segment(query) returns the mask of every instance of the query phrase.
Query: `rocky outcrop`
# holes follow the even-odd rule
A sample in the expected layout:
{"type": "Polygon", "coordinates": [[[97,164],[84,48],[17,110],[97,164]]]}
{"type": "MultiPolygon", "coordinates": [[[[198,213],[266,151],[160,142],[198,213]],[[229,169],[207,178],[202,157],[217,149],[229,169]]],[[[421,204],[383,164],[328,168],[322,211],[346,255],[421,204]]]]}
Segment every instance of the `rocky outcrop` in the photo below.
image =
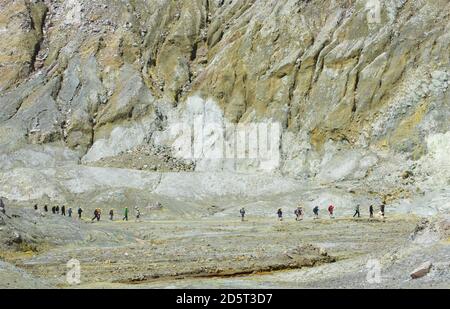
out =
{"type": "Polygon", "coordinates": [[[414,243],[427,245],[432,244],[439,241],[443,241],[447,240],[450,236],[450,215],[446,214],[433,219],[434,220],[423,219],[417,226],[411,237],[414,243]]]}
{"type": "MultiPolygon", "coordinates": [[[[41,165],[45,167],[103,162],[142,147],[170,147],[177,160],[191,159],[196,171],[275,172],[328,184],[356,180],[377,188],[375,194],[391,194],[394,200],[397,192],[406,192],[402,197],[447,186],[450,173],[447,152],[448,121],[450,117],[449,76],[449,2],[444,0],[417,1],[407,0],[385,1],[348,0],[330,1],[267,0],[224,1],[206,0],[184,1],[142,1],[23,0],[0,2],[0,41],[9,43],[0,46],[0,156],[7,159],[0,163],[3,170],[41,165]],[[242,156],[221,157],[229,146],[235,146],[236,135],[232,133],[219,137],[209,131],[209,122],[224,127],[237,124],[250,126],[255,123],[275,123],[281,129],[273,134],[279,140],[269,158],[251,157],[254,145],[245,141],[242,156]],[[184,136],[172,128],[180,124],[191,126],[194,117],[201,117],[201,132],[195,136],[184,136]],[[197,136],[202,146],[184,151],[197,136]],[[407,170],[414,172],[412,177],[400,177],[407,170]]],[[[114,167],[143,168],[142,161],[114,167]]],[[[138,160],[139,155],[131,154],[129,160],[138,160]]]]}
{"type": "MultiPolygon", "coordinates": [[[[448,129],[449,103],[448,15],[450,10],[446,1],[438,0],[424,2],[406,1],[380,2],[373,10],[363,1],[237,1],[231,2],[199,0],[179,3],[168,1],[47,1],[9,1],[2,4],[0,39],[10,44],[2,44],[1,104],[0,127],[2,146],[11,141],[5,136],[13,129],[16,142],[43,144],[56,141],[83,154],[97,141],[107,138],[115,128],[149,115],[164,113],[156,102],[170,106],[184,104],[186,98],[194,94],[213,99],[229,121],[243,123],[268,119],[280,122],[284,130],[283,142],[299,146],[284,150],[282,170],[292,173],[294,161],[301,164],[297,171],[307,174],[319,172],[315,167],[327,152],[330,143],[344,150],[374,148],[404,153],[415,160],[427,152],[426,137],[432,133],[444,133],[448,129]]],[[[145,142],[139,138],[129,148],[145,142]]]]}

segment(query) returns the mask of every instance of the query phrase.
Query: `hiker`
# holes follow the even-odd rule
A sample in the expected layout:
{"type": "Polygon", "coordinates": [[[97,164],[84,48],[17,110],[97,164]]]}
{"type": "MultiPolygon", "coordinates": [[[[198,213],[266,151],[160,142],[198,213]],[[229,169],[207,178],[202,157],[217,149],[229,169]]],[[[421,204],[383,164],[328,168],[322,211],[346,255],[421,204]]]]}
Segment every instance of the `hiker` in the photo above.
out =
{"type": "Polygon", "coordinates": [[[381,216],[384,220],[385,212],[385,201],[383,201],[380,207],[380,210],[381,216]]]}
{"type": "Polygon", "coordinates": [[[94,216],[91,221],[95,221],[94,220],[100,221],[101,210],[98,208],[97,207],[94,211],[94,216]]]}
{"type": "Polygon", "coordinates": [[[3,201],[3,199],[4,198],[0,197],[0,212],[4,214],[6,214],[5,205],[3,201]]]}
{"type": "Polygon", "coordinates": [[[38,210],[38,205],[36,203],[34,206],[34,210],[38,211],[36,210],[38,210]]]}
{"type": "Polygon", "coordinates": [[[373,214],[374,210],[373,205],[370,205],[369,210],[370,218],[373,218],[373,214]]]}
{"type": "Polygon", "coordinates": [[[360,218],[360,205],[358,204],[356,204],[355,208],[355,212],[353,216],[353,219],[355,216],[359,216],[357,217],[360,218]]]}
{"type": "Polygon", "coordinates": [[[240,209],[241,221],[244,221],[245,213],[246,213],[244,207],[240,209]]]}
{"type": "Polygon", "coordinates": [[[54,205],[52,208],[52,213],[55,214],[56,214],[56,208],[54,205]]]}
{"type": "Polygon", "coordinates": [[[141,216],[140,209],[137,207],[135,207],[136,217],[136,221],[140,219],[140,214],[141,216]]]}
{"type": "Polygon", "coordinates": [[[44,211],[47,212],[48,212],[48,207],[46,204],[44,207],[44,211]]]}
{"type": "Polygon", "coordinates": [[[125,207],[123,220],[129,221],[128,220],[128,207],[125,207]]]}
{"type": "Polygon", "coordinates": [[[72,217],[72,209],[70,206],[68,209],[68,217],[72,217]]]}
{"type": "Polygon", "coordinates": [[[79,207],[77,212],[78,214],[79,219],[81,219],[83,210],[81,207],[79,207]]]}
{"type": "Polygon", "coordinates": [[[333,213],[335,208],[331,203],[328,208],[328,210],[330,218],[334,219],[332,218],[334,218],[333,213]]]}
{"type": "Polygon", "coordinates": [[[66,216],[66,211],[65,206],[64,204],[61,208],[61,215],[66,216]]]}
{"type": "Polygon", "coordinates": [[[282,215],[283,215],[282,210],[280,207],[277,212],[278,217],[279,221],[282,221],[283,220],[282,215]]]}
{"type": "Polygon", "coordinates": [[[112,221],[113,221],[114,211],[112,208],[109,213],[110,219],[112,221]]]}
{"type": "Polygon", "coordinates": [[[314,219],[319,219],[319,206],[315,206],[313,209],[314,217],[314,219]]]}
{"type": "Polygon", "coordinates": [[[100,221],[101,217],[101,209],[97,208],[94,211],[94,218],[92,220],[93,222],[96,218],[97,221],[100,221]]]}
{"type": "Polygon", "coordinates": [[[59,206],[55,206],[57,207],[55,209],[57,214],[59,214],[60,209],[59,206]]]}
{"type": "Polygon", "coordinates": [[[299,219],[302,220],[303,220],[304,214],[303,206],[300,206],[298,207],[299,211],[299,219]]]}
{"type": "Polygon", "coordinates": [[[294,212],[295,216],[296,214],[296,221],[298,221],[302,220],[301,215],[302,217],[302,210],[300,206],[299,207],[298,206],[294,212]]]}

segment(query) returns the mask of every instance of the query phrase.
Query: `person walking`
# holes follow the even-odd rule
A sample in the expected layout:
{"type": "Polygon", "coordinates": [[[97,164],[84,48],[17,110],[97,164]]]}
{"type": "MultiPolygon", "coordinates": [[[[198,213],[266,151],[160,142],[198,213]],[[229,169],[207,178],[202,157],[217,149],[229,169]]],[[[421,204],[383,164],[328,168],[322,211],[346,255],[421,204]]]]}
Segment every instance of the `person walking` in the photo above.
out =
{"type": "Polygon", "coordinates": [[[295,216],[295,221],[302,221],[303,219],[303,208],[302,206],[298,206],[297,209],[296,208],[294,212],[295,216]]]}
{"type": "Polygon", "coordinates": [[[298,206],[294,212],[294,213],[296,216],[296,221],[301,221],[302,219],[302,210],[301,206],[298,206]]]}
{"type": "Polygon", "coordinates": [[[56,214],[59,214],[60,209],[58,205],[55,207],[56,214]]]}
{"type": "Polygon", "coordinates": [[[114,214],[114,210],[112,209],[111,208],[109,213],[110,219],[110,221],[113,221],[114,214]]]}
{"type": "Polygon", "coordinates": [[[124,212],[124,216],[122,220],[128,221],[128,207],[125,207],[124,212]]]}
{"type": "Polygon", "coordinates": [[[373,218],[374,209],[372,204],[371,206],[370,204],[369,211],[369,217],[372,218],[373,218]]]}
{"type": "Polygon", "coordinates": [[[140,214],[140,209],[137,207],[135,207],[136,219],[137,222],[140,218],[141,212],[140,214]]]}
{"type": "Polygon", "coordinates": [[[4,214],[6,214],[6,212],[5,205],[3,201],[3,197],[0,197],[0,212],[4,214]]]}
{"type": "Polygon", "coordinates": [[[4,202],[3,201],[3,197],[0,197],[0,213],[1,213],[7,217],[7,218],[11,219],[11,217],[6,214],[6,207],[4,202]]]}
{"type": "Polygon", "coordinates": [[[303,220],[304,216],[304,211],[303,206],[300,205],[298,208],[299,210],[299,220],[303,220]]]}
{"type": "Polygon", "coordinates": [[[72,217],[72,212],[73,212],[71,207],[69,207],[68,210],[68,217],[72,217]]]}
{"type": "Polygon", "coordinates": [[[384,220],[385,214],[385,201],[383,201],[380,207],[380,210],[381,216],[384,220]]]}
{"type": "Polygon", "coordinates": [[[240,209],[241,220],[243,223],[245,216],[245,214],[246,212],[244,207],[240,209]]]}
{"type": "Polygon", "coordinates": [[[314,219],[319,219],[319,206],[315,206],[313,209],[314,217],[314,219]]]}
{"type": "Polygon", "coordinates": [[[94,212],[94,217],[90,220],[92,221],[96,220],[98,216],[98,209],[95,209],[94,212]]]}
{"type": "Polygon", "coordinates": [[[282,221],[283,220],[282,215],[283,217],[283,213],[281,208],[279,208],[277,212],[278,217],[279,221],[282,221]]]}
{"type": "Polygon", "coordinates": [[[47,212],[48,212],[48,205],[45,205],[44,207],[44,211],[47,212]]]}
{"type": "Polygon", "coordinates": [[[359,219],[360,217],[360,205],[358,204],[356,204],[355,208],[355,212],[353,216],[353,219],[356,215],[359,219]]]}
{"type": "Polygon", "coordinates": [[[56,214],[56,208],[54,205],[52,208],[52,213],[55,214],[56,214]]]}
{"type": "Polygon", "coordinates": [[[100,208],[96,208],[94,211],[94,218],[91,220],[93,221],[95,220],[100,221],[101,217],[101,210],[100,208]]]}
{"type": "Polygon", "coordinates": [[[64,204],[61,208],[61,215],[66,216],[66,209],[64,204]]]}
{"type": "Polygon", "coordinates": [[[335,206],[331,204],[330,204],[328,208],[329,215],[332,220],[334,217],[334,212],[335,206]]]}
{"type": "Polygon", "coordinates": [[[78,217],[81,221],[83,210],[80,206],[77,211],[78,215],[78,217]]]}

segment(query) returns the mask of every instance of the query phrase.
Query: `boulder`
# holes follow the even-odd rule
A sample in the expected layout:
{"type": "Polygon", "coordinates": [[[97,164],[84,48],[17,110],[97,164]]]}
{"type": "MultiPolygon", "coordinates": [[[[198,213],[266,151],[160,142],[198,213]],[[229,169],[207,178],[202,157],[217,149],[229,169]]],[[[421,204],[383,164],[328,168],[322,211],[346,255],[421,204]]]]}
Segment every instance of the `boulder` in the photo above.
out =
{"type": "Polygon", "coordinates": [[[414,270],[410,275],[412,279],[415,279],[423,277],[428,274],[432,266],[432,263],[429,261],[427,261],[414,270]]]}

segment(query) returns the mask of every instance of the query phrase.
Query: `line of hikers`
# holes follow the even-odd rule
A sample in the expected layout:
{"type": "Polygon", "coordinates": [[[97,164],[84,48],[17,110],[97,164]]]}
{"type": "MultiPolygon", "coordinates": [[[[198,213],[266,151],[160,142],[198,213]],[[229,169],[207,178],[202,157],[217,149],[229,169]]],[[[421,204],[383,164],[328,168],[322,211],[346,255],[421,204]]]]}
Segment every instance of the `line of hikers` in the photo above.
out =
{"type": "MultiPolygon", "coordinates": [[[[61,206],[61,209],[58,204],[57,206],[53,206],[50,211],[54,214],[61,214],[62,216],[66,216],[66,207],[65,205],[61,206]]],[[[67,216],[72,218],[73,210],[70,206],[67,210],[67,216]]],[[[80,219],[83,211],[81,208],[78,208],[77,212],[80,219]]],[[[44,208],[44,212],[48,212],[49,210],[48,205],[44,205],[43,210],[44,208]]],[[[38,210],[38,206],[36,203],[33,208],[37,211],[38,210]]]]}
{"type": "MultiPolygon", "coordinates": [[[[61,208],[57,205],[52,207],[50,211],[54,214],[61,214],[62,216],[66,216],[66,208],[64,204],[61,208]]],[[[101,219],[102,210],[99,208],[94,209],[94,217],[90,221],[96,221],[94,220],[100,221],[101,219]]],[[[128,207],[124,207],[124,214],[123,221],[128,221],[129,211],[128,207]]],[[[140,219],[141,215],[140,209],[137,207],[135,207],[135,213],[136,219],[140,219]]],[[[77,211],[78,217],[80,219],[82,218],[82,214],[84,211],[80,206],[77,211]]],[[[112,208],[109,213],[109,217],[110,221],[114,221],[114,211],[112,208]]],[[[0,198],[0,210],[5,214],[4,208],[5,208],[2,200],[0,198]]],[[[67,210],[68,217],[72,217],[73,211],[70,206],[67,210]]],[[[46,213],[49,211],[48,205],[44,205],[43,209],[46,213]]],[[[36,203],[33,208],[37,211],[38,210],[38,206],[36,203]]]]}
{"type": "MultiPolygon", "coordinates": [[[[294,211],[295,216],[297,221],[303,220],[305,212],[303,206],[299,205],[294,211]]],[[[53,206],[51,210],[53,214],[61,214],[62,216],[66,216],[66,207],[64,204],[61,208],[58,206],[53,206]]],[[[101,219],[102,210],[99,208],[94,209],[94,216],[90,221],[100,221],[101,219]]],[[[335,219],[334,214],[335,206],[331,204],[327,208],[330,219],[335,219]]],[[[353,218],[356,217],[361,218],[360,209],[360,204],[356,204],[354,208],[354,213],[353,218]]],[[[380,206],[380,210],[379,214],[384,220],[385,212],[385,202],[384,199],[380,206]]],[[[319,206],[316,205],[313,209],[314,219],[319,219],[319,206]]],[[[129,212],[128,207],[124,207],[124,216],[121,221],[128,221],[129,212]]],[[[283,213],[282,208],[279,208],[276,213],[280,221],[284,220],[283,219],[283,213]]],[[[0,212],[5,214],[5,205],[1,197],[0,200],[0,212]]],[[[374,218],[374,208],[372,204],[369,207],[369,218],[374,218]]],[[[140,210],[136,205],[135,210],[136,220],[140,219],[141,214],[140,210]]],[[[246,212],[244,207],[240,209],[241,220],[244,221],[246,212]]],[[[82,217],[83,210],[80,206],[77,211],[78,217],[80,220],[82,217]]],[[[114,219],[114,211],[112,208],[109,213],[109,217],[112,222],[114,219]]],[[[68,217],[72,217],[73,211],[70,206],[67,211],[68,217]]],[[[48,205],[44,205],[44,211],[48,213],[48,205]]],[[[38,210],[38,206],[36,203],[34,206],[34,210],[38,210]]],[[[157,205],[160,205],[159,201],[157,205]]]]}
{"type": "MultiPolygon", "coordinates": [[[[303,220],[305,213],[303,206],[298,206],[294,211],[296,221],[299,221],[303,220]]],[[[335,206],[330,204],[327,209],[329,217],[333,220],[335,218],[334,214],[335,206]]],[[[356,217],[361,218],[360,209],[360,204],[356,204],[354,208],[354,213],[353,218],[356,217]]],[[[379,214],[384,220],[385,212],[385,201],[380,206],[380,210],[379,214]]],[[[316,205],[313,209],[314,219],[319,219],[319,206],[316,205]]],[[[278,217],[278,220],[283,221],[283,213],[282,208],[279,208],[276,213],[278,217]]],[[[370,204],[369,209],[369,218],[374,218],[374,206],[370,204]]],[[[244,221],[246,212],[245,208],[240,208],[241,221],[244,221]]]]}
{"type": "MultiPolygon", "coordinates": [[[[90,220],[92,221],[96,221],[94,220],[100,221],[101,219],[102,210],[100,208],[96,208],[94,211],[94,217],[90,220]]],[[[128,221],[128,217],[129,213],[128,207],[125,207],[124,210],[124,216],[122,219],[122,221],[128,221]]],[[[114,216],[115,214],[114,209],[110,209],[109,213],[109,217],[110,221],[113,221],[114,220],[114,216]]],[[[138,207],[135,207],[136,219],[139,219],[140,217],[140,211],[138,207]]]]}

